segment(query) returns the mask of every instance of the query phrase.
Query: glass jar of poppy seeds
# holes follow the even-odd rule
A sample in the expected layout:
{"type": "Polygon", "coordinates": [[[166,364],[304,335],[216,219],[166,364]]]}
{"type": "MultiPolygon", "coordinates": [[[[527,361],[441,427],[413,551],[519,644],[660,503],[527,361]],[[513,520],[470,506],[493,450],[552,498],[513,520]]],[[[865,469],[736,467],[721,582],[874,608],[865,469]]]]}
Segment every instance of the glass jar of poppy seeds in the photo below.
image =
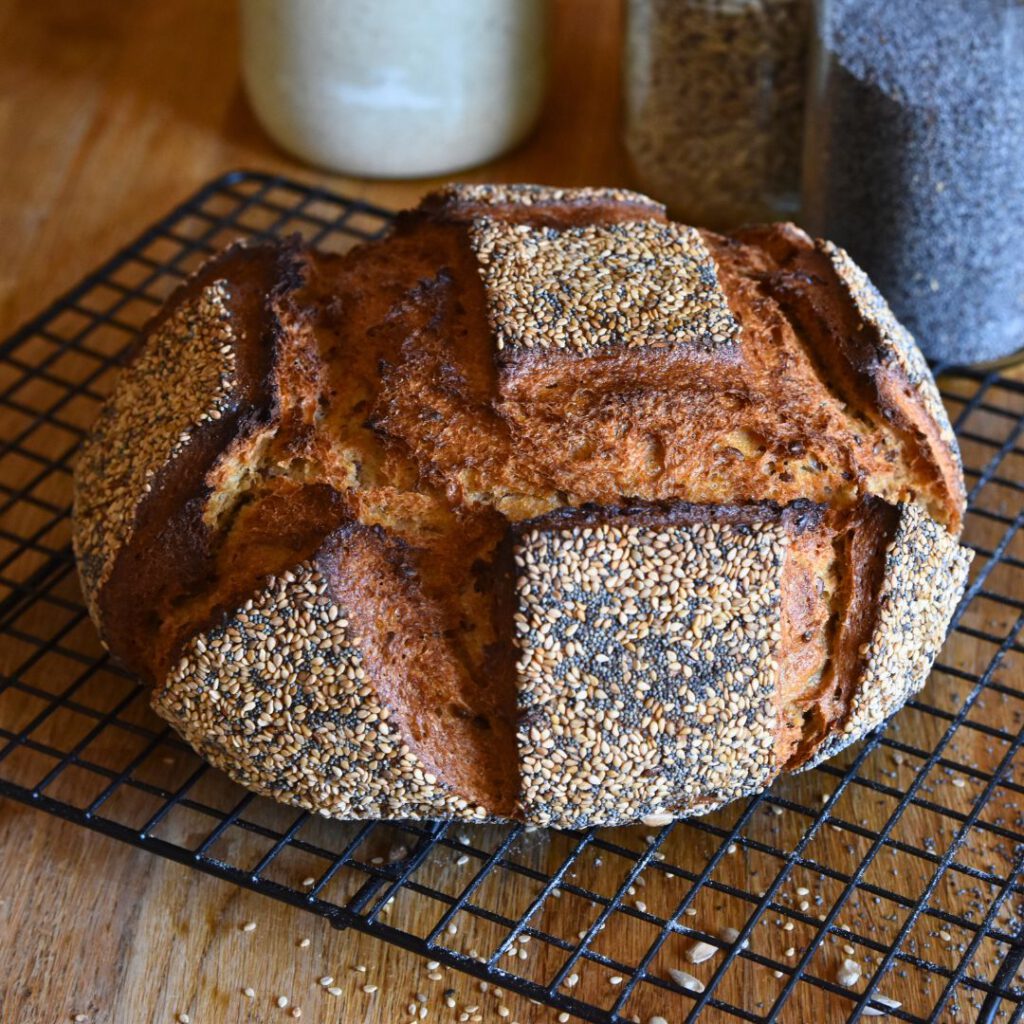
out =
{"type": "Polygon", "coordinates": [[[817,0],[815,7],[804,169],[804,215],[809,229],[842,245],[862,265],[931,360],[947,363],[985,362],[1024,350],[1024,4],[1019,0],[929,0],[928,4],[886,0],[817,0]]]}
{"type": "Polygon", "coordinates": [[[791,219],[798,208],[806,50],[810,11],[809,0],[628,0],[624,65],[625,139],[638,187],[666,203],[674,216],[690,223],[725,229],[747,221],[791,219]]]}

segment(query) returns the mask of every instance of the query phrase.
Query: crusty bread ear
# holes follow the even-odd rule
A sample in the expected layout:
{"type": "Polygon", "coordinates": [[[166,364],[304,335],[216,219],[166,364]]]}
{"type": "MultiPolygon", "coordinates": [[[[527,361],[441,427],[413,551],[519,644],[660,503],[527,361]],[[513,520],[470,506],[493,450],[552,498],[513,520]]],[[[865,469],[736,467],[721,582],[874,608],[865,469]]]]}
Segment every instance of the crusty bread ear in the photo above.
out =
{"type": "Polygon", "coordinates": [[[155,685],[154,705],[203,754],[249,788],[337,817],[514,817],[555,825],[610,823],[705,810],[850,743],[922,685],[962,586],[969,555],[956,545],[964,494],[950,427],[917,351],[843,253],[785,226],[751,229],[732,239],[666,222],[660,206],[632,192],[512,186],[450,186],[399,219],[391,236],[337,257],[278,242],[227,250],[181,288],[149,326],[76,467],[75,544],[89,606],[112,652],[155,685]]]}

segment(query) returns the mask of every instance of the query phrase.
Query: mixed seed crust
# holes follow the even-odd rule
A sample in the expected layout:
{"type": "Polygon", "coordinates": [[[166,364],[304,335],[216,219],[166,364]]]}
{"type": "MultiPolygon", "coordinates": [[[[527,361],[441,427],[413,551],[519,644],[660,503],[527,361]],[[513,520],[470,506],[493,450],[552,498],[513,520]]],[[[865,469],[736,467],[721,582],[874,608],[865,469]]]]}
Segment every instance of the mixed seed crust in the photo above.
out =
{"type": "Polygon", "coordinates": [[[696,814],[767,786],[775,776],[831,756],[879,724],[924,683],[963,587],[971,554],[956,543],[964,497],[955,441],[924,361],[878,295],[844,254],[787,226],[752,229],[731,239],[668,222],[659,204],[625,190],[453,185],[429,196],[384,239],[340,256],[311,252],[290,241],[227,250],[167,301],[108,401],[76,467],[75,546],[89,608],[112,652],[154,684],[153,706],[209,761],[255,792],[339,818],[515,818],[559,828],[696,814]]]}

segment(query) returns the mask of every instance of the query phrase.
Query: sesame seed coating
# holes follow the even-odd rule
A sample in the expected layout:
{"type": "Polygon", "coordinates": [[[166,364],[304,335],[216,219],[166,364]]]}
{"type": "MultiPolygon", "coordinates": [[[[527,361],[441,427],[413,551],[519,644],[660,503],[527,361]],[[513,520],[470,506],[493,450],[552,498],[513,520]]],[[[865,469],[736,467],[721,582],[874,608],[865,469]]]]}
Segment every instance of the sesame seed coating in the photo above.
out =
{"type": "Polygon", "coordinates": [[[740,329],[719,286],[715,264],[696,228],[648,220],[559,230],[480,218],[473,223],[470,235],[487,295],[488,314],[498,348],[561,349],[583,354],[613,346],[666,348],[680,344],[708,350],[734,342],[740,329]]]}
{"type": "Polygon", "coordinates": [[[878,331],[881,349],[880,354],[884,365],[897,367],[906,377],[910,385],[918,394],[928,414],[938,426],[941,439],[950,449],[959,468],[962,464],[958,445],[937,387],[923,354],[911,334],[894,316],[889,305],[865,272],[855,263],[844,249],[827,240],[816,240],[816,247],[828,258],[860,317],[878,331]]]}
{"type": "Polygon", "coordinates": [[[75,549],[91,614],[99,622],[96,595],[111,573],[117,553],[131,538],[141,496],[149,492],[155,475],[186,448],[198,425],[221,416],[229,402],[235,378],[235,338],[228,308],[228,282],[220,280],[205,287],[194,302],[180,306],[150,337],[135,362],[122,372],[81,451],[76,469],[75,549]]]}
{"type": "Polygon", "coordinates": [[[625,189],[589,187],[567,189],[528,183],[491,184],[449,183],[439,193],[446,199],[469,204],[493,206],[516,205],[531,205],[562,203],[619,203],[642,206],[659,213],[664,214],[664,205],[641,193],[625,189]]]}
{"type": "Polygon", "coordinates": [[[807,768],[816,766],[879,726],[924,686],[933,662],[944,641],[949,621],[963,592],[973,553],[927,516],[917,505],[900,505],[900,522],[886,555],[883,580],[878,600],[879,615],[864,658],[862,673],[842,727],[824,740],[807,768]]]}
{"type": "Polygon", "coordinates": [[[782,563],[788,542],[782,527],[774,523],[734,526],[714,523],[666,528],[609,525],[527,533],[516,550],[518,612],[515,616],[523,810],[528,822],[565,827],[620,823],[677,808],[688,810],[724,802],[764,786],[776,772],[774,749],[782,563]]]}
{"type": "Polygon", "coordinates": [[[395,722],[365,673],[359,638],[353,634],[346,614],[332,599],[326,581],[311,564],[304,563],[272,580],[221,624],[191,639],[161,689],[154,694],[153,705],[208,761],[251,790],[335,818],[459,817],[480,820],[483,814],[437,779],[404,742],[400,723],[395,722]]]}
{"type": "MultiPolygon", "coordinates": [[[[175,299],[108,404],[78,467],[78,552],[87,594],[105,593],[111,650],[137,644],[156,708],[202,756],[249,789],[330,817],[497,820],[497,814],[562,828],[701,814],[769,784],[788,760],[787,736],[802,728],[794,708],[839,657],[847,713],[818,753],[831,757],[920,687],[954,605],[968,557],[922,510],[871,509],[874,477],[843,474],[843,493],[759,483],[729,491],[733,463],[774,444],[770,376],[758,353],[773,344],[796,359],[798,339],[764,330],[757,282],[737,282],[730,249],[692,228],[663,222],[630,192],[468,185],[398,222],[393,236],[338,262],[293,248],[208,271],[175,299]],[[881,537],[898,539],[886,562],[878,628],[863,652],[863,680],[851,677],[852,650],[817,632],[818,613],[849,579],[848,552],[831,539],[868,523],[864,609],[880,595],[881,537]],[[796,699],[786,616],[819,583],[803,638],[823,667],[796,699]],[[699,446],[720,418],[723,490],[699,490],[703,463],[681,449],[699,446]],[[734,429],[729,416],[746,402],[765,404],[765,433],[734,429]]],[[[853,273],[835,264],[858,314],[886,336],[886,357],[932,388],[911,340],[853,273]]],[[[829,376],[808,363],[805,381],[813,412],[829,376]]],[[[793,426],[791,455],[816,431],[793,426]]],[[[858,616],[857,641],[868,640],[873,618],[858,616]]],[[[894,473],[908,467],[893,447],[894,473]]],[[[834,472],[810,457],[808,471],[834,472]]],[[[799,751],[813,754],[815,731],[799,751]]]]}

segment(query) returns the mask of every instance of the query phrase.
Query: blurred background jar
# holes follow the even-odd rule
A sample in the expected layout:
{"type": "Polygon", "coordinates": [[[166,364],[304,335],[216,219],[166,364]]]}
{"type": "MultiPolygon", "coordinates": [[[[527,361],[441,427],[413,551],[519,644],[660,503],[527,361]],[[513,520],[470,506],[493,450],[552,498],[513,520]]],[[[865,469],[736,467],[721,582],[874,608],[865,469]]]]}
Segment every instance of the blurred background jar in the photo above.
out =
{"type": "Polygon", "coordinates": [[[242,62],[245,85],[255,113],[273,139],[292,154],[319,166],[356,176],[402,178],[444,174],[489,160],[522,140],[534,125],[541,109],[546,77],[547,39],[547,0],[242,0],[242,62]]]}
{"type": "Polygon", "coordinates": [[[624,66],[625,138],[638,186],[667,204],[674,216],[687,222],[724,229],[748,221],[792,218],[797,211],[810,0],[628,0],[624,66]]]}
{"type": "Polygon", "coordinates": [[[808,109],[804,180],[804,213],[809,230],[842,244],[865,269],[930,359],[951,362],[990,360],[1024,348],[1024,4],[1019,0],[931,0],[927,3],[897,3],[892,0],[817,0],[808,109]]]}

